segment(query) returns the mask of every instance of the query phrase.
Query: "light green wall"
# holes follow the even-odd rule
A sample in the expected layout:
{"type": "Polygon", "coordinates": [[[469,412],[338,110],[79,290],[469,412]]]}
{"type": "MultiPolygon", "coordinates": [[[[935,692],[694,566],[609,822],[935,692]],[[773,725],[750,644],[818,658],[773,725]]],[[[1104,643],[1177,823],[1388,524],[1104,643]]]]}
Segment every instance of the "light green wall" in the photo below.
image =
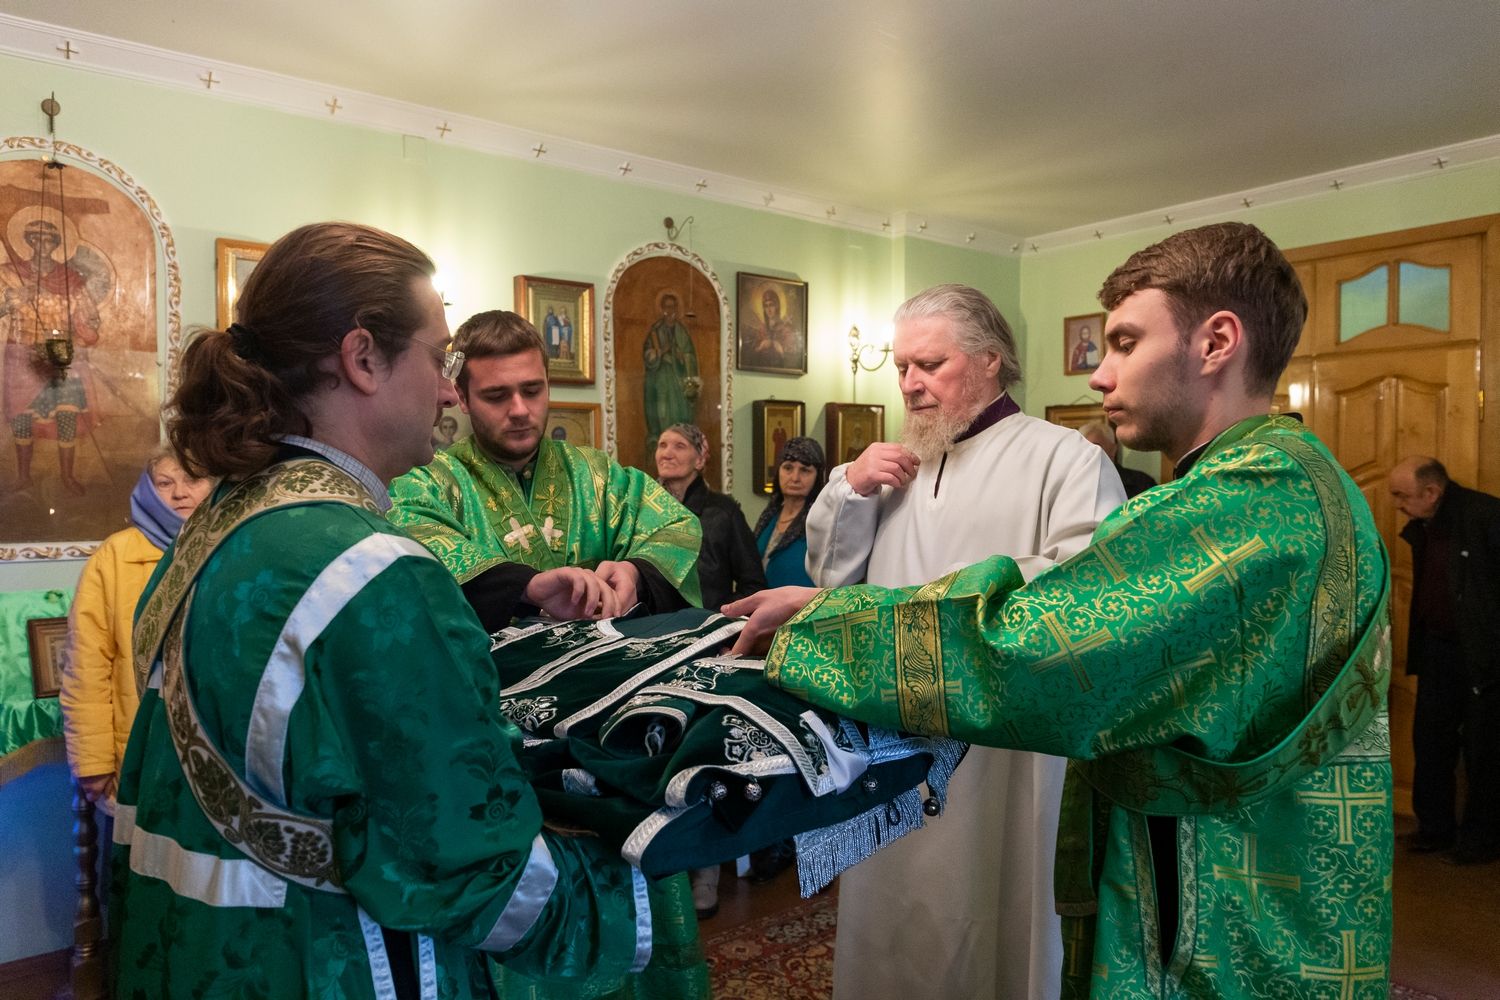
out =
{"type": "MultiPolygon", "coordinates": [[[[1430,173],[1421,177],[1354,188],[1236,213],[1234,219],[1255,224],[1286,249],[1500,212],[1500,163],[1491,162],[1430,173]]],[[[1106,276],[1134,251],[1164,238],[1177,229],[1161,228],[1053,251],[1025,255],[1020,265],[1020,313],[1032,336],[1026,339],[1025,364],[1030,389],[1028,410],[1040,414],[1046,405],[1073,402],[1081,395],[1098,398],[1087,386],[1087,376],[1063,376],[1062,320],[1065,316],[1101,311],[1096,295],[1106,276]]]]}
{"type": "MultiPolygon", "coordinates": [[[[512,306],[514,275],[539,275],[594,282],[598,306],[616,264],[635,246],[664,238],[663,217],[695,221],[678,239],[710,263],[734,305],[737,270],[796,277],[809,283],[809,373],[801,378],[734,372],[736,494],[752,521],[763,503],[748,490],[752,400],[770,397],[805,401],[812,434],[823,439],[823,403],[852,399],[846,337],[851,323],[878,332],[908,291],[943,279],[972,282],[1005,303],[1019,303],[1017,263],[991,254],[919,240],[865,234],[517,159],[497,157],[431,141],[417,141],[418,154],[407,158],[404,137],[250,106],[46,63],[0,56],[0,89],[10,98],[0,108],[0,135],[39,135],[46,127],[38,102],[53,91],[62,105],[58,135],[119,165],[154,197],[173,233],[182,271],[184,328],[214,322],[213,241],[219,236],[268,241],[300,223],[329,218],[353,219],[393,230],[425,248],[439,264],[453,325],[478,309],[512,306]]],[[[72,586],[78,562],[0,565],[0,590],[72,586]]],[[[861,374],[859,400],[887,404],[889,433],[899,426],[900,403],[889,364],[877,374],[861,374]]],[[[602,400],[602,379],[593,387],[558,386],[553,397],[573,401],[602,400]]]]}

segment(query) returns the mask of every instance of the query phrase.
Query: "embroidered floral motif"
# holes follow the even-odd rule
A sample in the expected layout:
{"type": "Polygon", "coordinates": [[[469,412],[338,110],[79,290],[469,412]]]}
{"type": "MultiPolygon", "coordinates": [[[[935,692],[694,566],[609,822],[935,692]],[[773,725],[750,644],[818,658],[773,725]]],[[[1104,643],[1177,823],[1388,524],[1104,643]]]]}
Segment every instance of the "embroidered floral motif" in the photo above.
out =
{"type": "Polygon", "coordinates": [[[724,747],[726,760],[738,763],[760,760],[780,755],[783,751],[766,731],[735,714],[725,714],[722,720],[725,731],[724,747]]]}

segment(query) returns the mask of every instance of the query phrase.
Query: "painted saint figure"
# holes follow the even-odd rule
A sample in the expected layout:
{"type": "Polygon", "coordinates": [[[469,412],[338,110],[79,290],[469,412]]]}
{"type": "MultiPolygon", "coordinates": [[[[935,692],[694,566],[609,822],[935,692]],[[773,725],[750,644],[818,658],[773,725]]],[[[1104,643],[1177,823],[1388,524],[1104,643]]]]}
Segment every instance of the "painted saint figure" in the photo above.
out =
{"type": "Polygon", "coordinates": [[[76,234],[58,212],[33,206],[13,215],[6,229],[6,262],[0,265],[0,329],[4,335],[4,413],[15,442],[18,490],[32,486],[31,473],[35,438],[48,437],[57,439],[61,482],[68,492],[79,496],[86,490],[74,472],[77,435],[88,432],[90,419],[85,360],[75,354],[67,367],[57,366],[44,353],[46,339],[70,335],[74,348],[91,346],[98,342],[100,322],[92,283],[97,275],[107,274],[107,267],[87,268],[87,254],[79,252],[76,234]],[[65,231],[74,237],[65,241],[65,231]]]}
{"type": "Polygon", "coordinates": [[[660,298],[661,316],[649,329],[643,344],[643,358],[645,374],[645,413],[647,432],[646,448],[648,452],[654,452],[660,433],[676,423],[695,423],[695,406],[701,387],[696,354],[686,326],[679,319],[679,299],[669,291],[660,298]]]}

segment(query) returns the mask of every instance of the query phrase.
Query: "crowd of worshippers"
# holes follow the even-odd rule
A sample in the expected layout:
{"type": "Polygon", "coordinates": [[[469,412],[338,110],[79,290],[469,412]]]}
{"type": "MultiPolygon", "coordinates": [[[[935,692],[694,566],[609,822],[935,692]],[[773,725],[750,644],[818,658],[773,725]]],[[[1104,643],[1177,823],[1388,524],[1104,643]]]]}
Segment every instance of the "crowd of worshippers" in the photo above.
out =
{"type": "MultiPolygon", "coordinates": [[[[832,469],[811,437],[784,442],[769,501],[752,528],[736,500],[707,488],[708,438],[693,422],[666,427],[654,440],[655,476],[546,434],[548,345],[521,315],[482,311],[449,333],[428,256],[399,237],[361,225],[309,224],[276,241],[245,285],[231,327],[192,338],[166,415],[168,446],[152,456],[131,498],[131,528],[107,538],[79,579],[62,700],[70,764],[81,790],[113,817],[108,936],[116,996],[708,997],[697,919],[717,909],[718,865],[651,879],[587,831],[558,829],[519,764],[520,732],[503,713],[491,645],[547,621],[607,624],[621,616],[716,608],[742,626],[727,656],[753,658],[770,686],[874,731],[971,743],[935,816],[841,876],[834,964],[835,997],[1252,997],[1273,982],[1280,997],[1384,995],[1389,976],[1393,834],[1385,695],[1391,661],[1389,559],[1360,490],[1298,419],[1272,414],[1271,395],[1301,332],[1308,304],[1289,262],[1260,230],[1233,222],[1187,230],[1132,255],[1102,285],[1107,351],[1090,379],[1107,417],[1076,432],[1023,414],[1010,392],[1023,378],[1011,326],[980,290],[946,283],[914,295],[894,313],[894,367],[906,410],[901,434],[832,469]],[[1174,473],[1164,484],[1120,463],[1121,446],[1165,455],[1174,473]],[[469,418],[465,437],[433,420],[455,405],[469,418]]],[[[1414,456],[1390,475],[1416,561],[1410,663],[1418,671],[1416,836],[1409,847],[1479,864],[1500,857],[1495,713],[1500,501],[1451,482],[1437,460],[1414,456]],[[1455,770],[1462,759],[1470,788],[1461,819],[1455,811],[1455,770]]],[[[768,878],[794,856],[787,837],[762,844],[751,869],[768,878]]]]}

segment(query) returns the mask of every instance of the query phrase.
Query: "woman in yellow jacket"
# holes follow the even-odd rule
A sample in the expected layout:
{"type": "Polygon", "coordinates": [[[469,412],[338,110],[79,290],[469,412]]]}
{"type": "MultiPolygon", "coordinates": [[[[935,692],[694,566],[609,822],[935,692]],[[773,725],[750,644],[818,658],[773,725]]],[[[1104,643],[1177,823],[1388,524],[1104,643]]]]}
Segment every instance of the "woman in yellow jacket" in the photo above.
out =
{"type": "Polygon", "coordinates": [[[68,761],[79,786],[89,800],[102,803],[108,809],[139,700],[133,672],[131,638],[134,611],[149,577],[186,518],[209,493],[211,481],[189,477],[168,449],[155,452],[131,495],[131,527],[110,535],[84,566],[70,611],[69,645],[59,693],[68,761]]]}

